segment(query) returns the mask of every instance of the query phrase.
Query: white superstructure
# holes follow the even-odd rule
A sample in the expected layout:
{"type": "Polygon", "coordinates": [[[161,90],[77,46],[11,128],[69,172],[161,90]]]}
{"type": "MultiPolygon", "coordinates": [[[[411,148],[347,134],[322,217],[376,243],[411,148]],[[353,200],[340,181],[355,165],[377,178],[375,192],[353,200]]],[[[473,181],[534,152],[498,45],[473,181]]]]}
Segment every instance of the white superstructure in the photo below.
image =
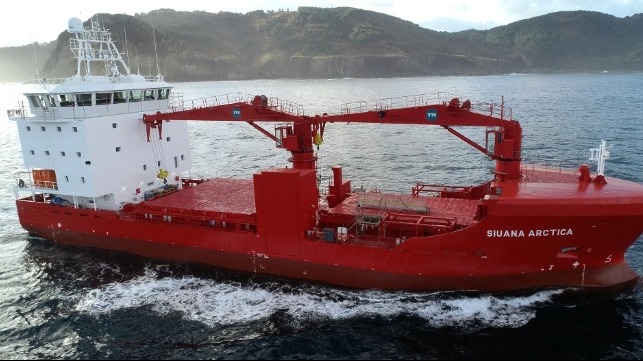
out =
{"type": "Polygon", "coordinates": [[[163,125],[162,139],[159,139],[158,129],[153,129],[148,143],[142,114],[168,110],[172,88],[160,75],[146,77],[131,73],[112,40],[109,32],[92,19],[90,29],[84,29],[81,19],[71,18],[67,31],[74,35],[70,40],[70,47],[78,61],[75,75],[62,79],[38,79],[25,94],[27,100],[20,108],[7,111],[9,118],[17,121],[26,173],[18,182],[17,193],[51,194],[56,202],[68,202],[77,207],[117,210],[127,203],[136,203],[144,200],[144,195],[157,190],[181,187],[180,176],[191,168],[187,122],[168,122],[163,125]]]}

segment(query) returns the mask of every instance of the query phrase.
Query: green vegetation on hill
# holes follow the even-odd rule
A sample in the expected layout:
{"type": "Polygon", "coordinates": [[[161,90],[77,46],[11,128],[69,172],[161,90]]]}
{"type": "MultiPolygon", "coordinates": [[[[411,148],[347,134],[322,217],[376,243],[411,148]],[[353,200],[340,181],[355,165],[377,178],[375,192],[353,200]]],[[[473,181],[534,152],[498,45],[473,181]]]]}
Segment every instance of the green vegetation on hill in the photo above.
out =
{"type": "MultiPolygon", "coordinates": [[[[413,23],[380,13],[347,7],[329,8],[301,7],[295,11],[255,11],[244,14],[225,12],[214,14],[201,11],[185,12],[163,9],[131,16],[120,14],[99,14],[95,15],[112,33],[133,71],[143,74],[156,74],[157,65],[169,81],[219,80],[223,79],[377,77],[441,75],[472,75],[539,72],[643,71],[643,13],[623,18],[595,12],[581,11],[552,13],[484,31],[470,30],[453,33],[439,32],[423,28],[413,23]]],[[[0,56],[0,81],[26,81],[35,74],[34,47],[38,54],[40,73],[46,76],[59,76],[73,73],[75,63],[69,51],[68,33],[64,30],[53,43],[4,48],[0,56]]]]}

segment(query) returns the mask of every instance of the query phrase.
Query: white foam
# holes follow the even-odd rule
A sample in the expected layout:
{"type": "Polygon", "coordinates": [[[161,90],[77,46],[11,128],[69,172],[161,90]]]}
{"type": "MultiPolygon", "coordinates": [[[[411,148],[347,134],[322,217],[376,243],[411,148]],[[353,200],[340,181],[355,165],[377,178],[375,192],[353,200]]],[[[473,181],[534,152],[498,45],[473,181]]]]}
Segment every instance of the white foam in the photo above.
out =
{"type": "Polygon", "coordinates": [[[339,320],[357,317],[379,317],[390,318],[404,314],[421,317],[434,327],[450,326],[517,327],[524,325],[535,316],[535,306],[551,299],[555,291],[539,292],[525,297],[465,296],[443,293],[414,293],[404,292],[390,293],[375,291],[350,291],[316,287],[297,288],[287,287],[267,287],[263,285],[246,285],[230,282],[222,282],[194,277],[172,278],[157,278],[156,272],[149,270],[144,275],[123,283],[116,282],[90,291],[81,298],[76,307],[78,311],[95,315],[106,314],[121,309],[149,306],[161,315],[179,312],[187,319],[197,321],[211,326],[245,323],[266,319],[279,310],[287,312],[296,323],[318,318],[339,320]]]}

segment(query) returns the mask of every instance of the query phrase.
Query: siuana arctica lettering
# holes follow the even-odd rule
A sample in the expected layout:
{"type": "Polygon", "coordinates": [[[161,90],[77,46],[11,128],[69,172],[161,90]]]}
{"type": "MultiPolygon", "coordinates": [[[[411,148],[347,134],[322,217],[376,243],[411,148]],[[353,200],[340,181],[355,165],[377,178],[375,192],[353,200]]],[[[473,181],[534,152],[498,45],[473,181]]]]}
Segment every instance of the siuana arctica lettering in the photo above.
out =
{"type": "Polygon", "coordinates": [[[487,230],[487,237],[493,237],[497,238],[502,237],[511,237],[515,238],[522,237],[539,237],[562,236],[569,236],[573,235],[573,230],[570,228],[552,228],[550,229],[542,229],[520,230],[487,230]]]}

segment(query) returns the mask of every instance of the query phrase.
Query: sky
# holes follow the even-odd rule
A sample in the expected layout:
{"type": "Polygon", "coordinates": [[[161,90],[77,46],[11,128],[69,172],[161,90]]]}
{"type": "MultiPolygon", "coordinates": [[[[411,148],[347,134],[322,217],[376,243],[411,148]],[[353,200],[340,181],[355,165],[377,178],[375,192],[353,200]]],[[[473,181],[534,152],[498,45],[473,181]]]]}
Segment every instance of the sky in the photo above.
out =
{"type": "Polygon", "coordinates": [[[37,42],[41,43],[55,40],[59,34],[67,29],[67,22],[72,17],[77,17],[84,21],[97,13],[125,14],[132,15],[143,13],[162,8],[167,8],[179,11],[204,11],[214,13],[224,11],[244,14],[256,10],[295,10],[300,6],[308,6],[324,8],[342,7],[346,6],[383,13],[415,23],[427,29],[452,32],[470,29],[484,30],[522,20],[559,11],[587,10],[605,13],[621,18],[643,12],[643,0],[356,0],[346,1],[324,0],[241,0],[234,1],[212,0],[152,0],[66,1],[38,0],[28,0],[24,3],[15,3],[10,7],[5,5],[0,13],[0,47],[25,45],[37,42]]]}

